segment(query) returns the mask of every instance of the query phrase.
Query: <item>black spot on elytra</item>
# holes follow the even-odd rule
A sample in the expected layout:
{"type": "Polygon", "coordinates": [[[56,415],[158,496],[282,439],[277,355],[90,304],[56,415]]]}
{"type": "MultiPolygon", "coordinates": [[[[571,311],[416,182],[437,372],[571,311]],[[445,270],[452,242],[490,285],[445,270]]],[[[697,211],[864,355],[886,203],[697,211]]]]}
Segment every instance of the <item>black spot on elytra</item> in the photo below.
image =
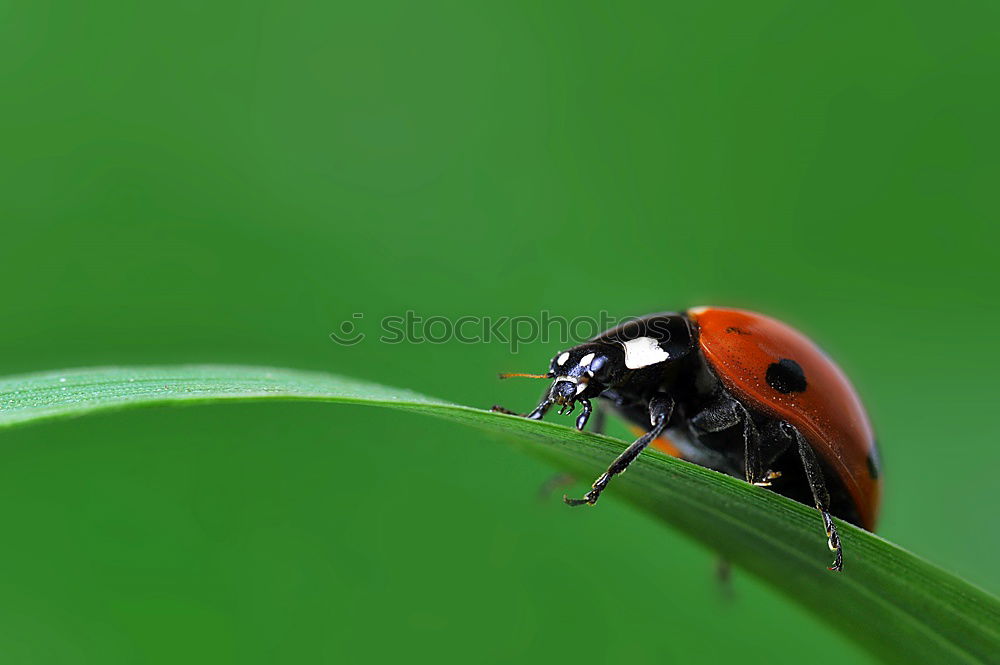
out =
{"type": "Polygon", "coordinates": [[[872,479],[878,479],[880,475],[880,471],[881,465],[874,442],[866,460],[869,473],[872,479]]]}
{"type": "Polygon", "coordinates": [[[766,373],[766,380],[773,389],[783,394],[806,391],[807,381],[801,366],[793,360],[784,358],[768,366],[766,373]]]}

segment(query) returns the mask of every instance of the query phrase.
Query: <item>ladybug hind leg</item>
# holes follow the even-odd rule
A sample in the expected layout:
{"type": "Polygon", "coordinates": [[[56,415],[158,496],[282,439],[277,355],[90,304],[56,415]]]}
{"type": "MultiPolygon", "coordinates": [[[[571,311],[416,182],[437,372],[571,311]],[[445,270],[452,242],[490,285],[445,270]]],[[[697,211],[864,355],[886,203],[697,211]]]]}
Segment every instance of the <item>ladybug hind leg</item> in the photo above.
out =
{"type": "Polygon", "coordinates": [[[798,429],[787,423],[781,423],[782,429],[797,441],[798,450],[815,503],[822,516],[827,537],[829,549],[835,553],[835,560],[829,568],[833,571],[843,571],[843,556],[840,538],[830,512],[830,498],[821,467],[812,448],[798,429]]]}

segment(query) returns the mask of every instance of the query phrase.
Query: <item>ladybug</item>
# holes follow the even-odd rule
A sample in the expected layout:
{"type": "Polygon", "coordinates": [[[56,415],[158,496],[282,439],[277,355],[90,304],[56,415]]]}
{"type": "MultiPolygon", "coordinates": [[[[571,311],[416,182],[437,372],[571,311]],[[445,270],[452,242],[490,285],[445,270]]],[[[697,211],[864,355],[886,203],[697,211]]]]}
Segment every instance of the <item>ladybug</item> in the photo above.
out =
{"type": "MultiPolygon", "coordinates": [[[[563,498],[571,506],[595,504],[613,477],[625,471],[641,452],[651,444],[684,459],[774,491],[806,505],[813,505],[821,512],[830,550],[836,554],[830,570],[843,570],[842,546],[832,515],[873,531],[881,499],[880,461],[870,421],[850,381],[836,364],[803,334],[776,319],[746,310],[702,306],[682,313],[660,313],[632,319],[555,356],[546,375],[503,374],[554,379],[538,405],[524,417],[540,420],[553,405],[560,405],[560,414],[582,407],[575,426],[582,431],[594,411],[592,400],[598,397],[643,433],[605,470],[582,499],[563,498]]],[[[494,411],[513,413],[499,406],[494,411]]]]}

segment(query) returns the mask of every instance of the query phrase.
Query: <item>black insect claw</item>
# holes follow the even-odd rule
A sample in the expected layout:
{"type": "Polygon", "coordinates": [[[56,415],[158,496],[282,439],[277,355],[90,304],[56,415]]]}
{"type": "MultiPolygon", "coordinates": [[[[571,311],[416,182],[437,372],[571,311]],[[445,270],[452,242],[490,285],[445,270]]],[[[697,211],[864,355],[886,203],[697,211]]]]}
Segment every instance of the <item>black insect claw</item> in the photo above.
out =
{"type": "Polygon", "coordinates": [[[563,499],[566,504],[571,506],[590,505],[595,505],[600,494],[596,489],[591,489],[583,498],[577,499],[568,497],[568,495],[564,495],[563,499]]]}
{"type": "Polygon", "coordinates": [[[563,498],[564,503],[571,506],[578,506],[590,503],[587,498],[578,499],[574,498],[570,498],[568,495],[564,495],[563,498]]]}
{"type": "Polygon", "coordinates": [[[839,536],[836,541],[830,540],[829,543],[830,549],[835,551],[835,559],[832,566],[827,569],[836,572],[842,572],[843,568],[843,555],[842,548],[839,541],[839,536]]]}

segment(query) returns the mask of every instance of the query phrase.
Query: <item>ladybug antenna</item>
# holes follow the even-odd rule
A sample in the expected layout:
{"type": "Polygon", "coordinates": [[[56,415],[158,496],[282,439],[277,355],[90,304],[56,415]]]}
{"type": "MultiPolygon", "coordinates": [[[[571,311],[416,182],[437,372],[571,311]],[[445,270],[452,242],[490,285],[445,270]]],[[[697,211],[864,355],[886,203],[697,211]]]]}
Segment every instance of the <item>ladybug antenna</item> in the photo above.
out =
{"type": "Polygon", "coordinates": [[[517,373],[502,373],[498,375],[500,379],[505,379],[515,377],[538,378],[551,378],[551,374],[539,374],[517,373]]]}

